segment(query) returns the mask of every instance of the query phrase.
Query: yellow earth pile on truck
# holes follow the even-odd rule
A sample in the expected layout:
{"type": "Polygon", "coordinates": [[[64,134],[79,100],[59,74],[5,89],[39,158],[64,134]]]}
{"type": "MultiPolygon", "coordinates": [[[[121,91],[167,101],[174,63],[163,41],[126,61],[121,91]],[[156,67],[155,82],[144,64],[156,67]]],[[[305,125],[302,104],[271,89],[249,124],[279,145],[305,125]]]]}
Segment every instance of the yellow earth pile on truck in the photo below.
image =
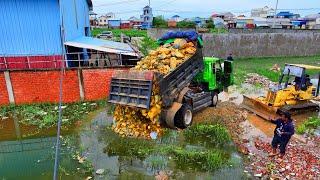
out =
{"type": "Polygon", "coordinates": [[[192,124],[193,118],[193,113],[209,106],[215,106],[218,101],[218,93],[233,83],[232,62],[226,61],[224,62],[218,58],[210,57],[203,58],[202,53],[202,39],[195,31],[189,31],[185,32],[172,32],[167,34],[159,40],[162,45],[140,61],[137,64],[134,68],[127,70],[121,70],[114,73],[110,84],[109,103],[116,104],[114,115],[115,122],[112,129],[121,136],[139,137],[148,139],[157,137],[163,134],[163,127],[184,129],[188,127],[192,124]]]}
{"type": "MultiPolygon", "coordinates": [[[[161,127],[159,119],[161,111],[162,103],[161,98],[156,80],[154,80],[151,99],[150,110],[144,109],[140,109],[133,107],[118,105],[116,106],[114,114],[114,118],[117,124],[113,126],[113,130],[117,133],[123,136],[127,136],[140,137],[150,138],[151,132],[155,132],[159,135],[161,135],[163,131],[161,127]]],[[[161,73],[162,75],[166,75],[186,60],[190,58],[196,51],[195,45],[191,42],[188,42],[184,39],[176,39],[173,44],[167,44],[162,46],[155,50],[150,52],[148,56],[139,61],[133,69],[141,71],[148,70],[155,71],[161,73]]]]}

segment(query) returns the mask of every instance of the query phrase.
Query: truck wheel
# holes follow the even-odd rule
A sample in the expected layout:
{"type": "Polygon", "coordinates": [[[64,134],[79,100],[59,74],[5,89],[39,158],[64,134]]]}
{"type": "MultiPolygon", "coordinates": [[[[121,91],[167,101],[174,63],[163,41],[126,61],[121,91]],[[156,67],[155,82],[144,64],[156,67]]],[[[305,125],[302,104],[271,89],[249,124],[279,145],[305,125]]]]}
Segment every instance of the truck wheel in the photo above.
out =
{"type": "Polygon", "coordinates": [[[218,103],[218,93],[216,92],[212,92],[212,102],[211,107],[216,107],[218,103]]]}
{"type": "Polygon", "coordinates": [[[189,105],[185,104],[183,104],[179,111],[177,113],[175,117],[175,118],[174,122],[176,127],[183,129],[187,128],[187,127],[191,126],[193,119],[193,114],[192,109],[189,105]]]}

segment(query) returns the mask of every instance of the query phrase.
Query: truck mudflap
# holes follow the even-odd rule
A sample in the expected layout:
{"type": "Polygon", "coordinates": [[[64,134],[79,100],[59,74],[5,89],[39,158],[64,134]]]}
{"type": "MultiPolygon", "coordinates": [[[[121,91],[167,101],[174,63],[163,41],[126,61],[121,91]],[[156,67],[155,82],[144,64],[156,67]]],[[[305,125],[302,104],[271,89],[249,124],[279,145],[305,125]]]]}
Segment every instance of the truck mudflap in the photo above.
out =
{"type": "Polygon", "coordinates": [[[110,87],[109,98],[108,102],[110,103],[128,106],[140,108],[149,109],[151,100],[152,90],[152,85],[154,76],[154,72],[150,71],[123,70],[119,70],[114,73],[111,80],[110,87]]]}
{"type": "Polygon", "coordinates": [[[166,109],[163,110],[161,115],[163,120],[164,120],[166,124],[169,128],[174,129],[176,128],[174,121],[175,116],[178,111],[179,111],[182,106],[182,104],[177,102],[173,102],[172,106],[170,108],[166,109]]]}

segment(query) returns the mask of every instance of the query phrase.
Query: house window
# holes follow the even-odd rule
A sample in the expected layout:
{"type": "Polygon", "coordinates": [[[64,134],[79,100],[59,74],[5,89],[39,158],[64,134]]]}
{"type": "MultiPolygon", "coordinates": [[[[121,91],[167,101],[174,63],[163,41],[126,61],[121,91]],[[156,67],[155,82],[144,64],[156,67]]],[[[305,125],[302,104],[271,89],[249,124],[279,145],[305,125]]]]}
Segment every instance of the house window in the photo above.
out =
{"type": "Polygon", "coordinates": [[[106,20],[103,21],[106,22],[106,20]]]}

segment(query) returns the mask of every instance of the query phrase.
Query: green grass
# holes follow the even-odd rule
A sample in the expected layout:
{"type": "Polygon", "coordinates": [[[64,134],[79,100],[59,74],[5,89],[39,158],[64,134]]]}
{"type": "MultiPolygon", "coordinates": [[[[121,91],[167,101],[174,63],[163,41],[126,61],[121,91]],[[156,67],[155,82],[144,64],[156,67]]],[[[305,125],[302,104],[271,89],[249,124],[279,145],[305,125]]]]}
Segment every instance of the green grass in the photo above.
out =
{"type": "Polygon", "coordinates": [[[104,31],[112,31],[114,37],[120,37],[121,33],[125,34],[126,36],[133,37],[147,37],[147,31],[145,30],[128,29],[115,29],[99,28],[94,28],[91,32],[92,36],[95,37],[99,34],[103,32],[104,31]]]}
{"type": "Polygon", "coordinates": [[[307,132],[307,131],[312,132],[313,130],[318,128],[319,126],[320,128],[320,118],[316,117],[312,117],[310,118],[297,127],[296,133],[297,132],[299,134],[303,134],[307,132]]]}
{"type": "Polygon", "coordinates": [[[211,125],[213,124],[198,124],[188,128],[188,129],[184,131],[184,137],[185,135],[187,141],[195,143],[195,142],[204,145],[224,146],[226,144],[231,141],[231,138],[226,128],[223,126],[219,124],[211,125]]]}
{"type": "Polygon", "coordinates": [[[228,30],[224,28],[212,28],[214,29],[210,29],[210,33],[217,34],[221,34],[228,33],[228,30]]]}
{"type": "Polygon", "coordinates": [[[153,50],[159,47],[159,44],[154,40],[148,37],[145,37],[142,41],[140,46],[139,49],[146,57],[151,49],[152,50],[153,50]]]}
{"type": "MultiPolygon", "coordinates": [[[[282,69],[286,63],[297,64],[302,64],[315,65],[319,66],[320,58],[320,56],[311,56],[309,57],[277,57],[255,58],[247,58],[235,59],[234,64],[235,80],[235,84],[239,85],[240,84],[244,82],[245,78],[248,73],[256,73],[264,76],[268,78],[272,81],[276,82],[279,80],[280,72],[274,72],[269,70],[271,69],[274,64],[278,64],[282,69]]],[[[307,72],[312,75],[316,74],[319,71],[309,70],[307,72]]]]}

